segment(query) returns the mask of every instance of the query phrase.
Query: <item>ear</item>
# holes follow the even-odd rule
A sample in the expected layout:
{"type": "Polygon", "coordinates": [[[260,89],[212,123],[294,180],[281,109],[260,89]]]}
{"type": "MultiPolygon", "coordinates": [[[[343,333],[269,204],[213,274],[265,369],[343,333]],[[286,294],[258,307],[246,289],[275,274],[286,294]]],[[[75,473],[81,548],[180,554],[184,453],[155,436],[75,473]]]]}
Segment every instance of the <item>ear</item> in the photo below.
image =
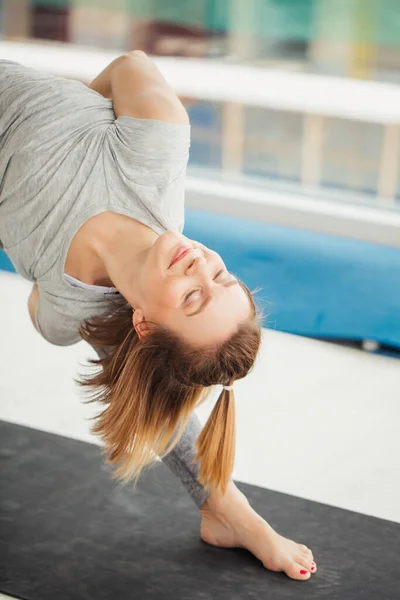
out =
{"type": "Polygon", "coordinates": [[[141,339],[150,333],[150,326],[146,322],[142,310],[138,308],[139,309],[135,309],[132,315],[132,322],[138,336],[141,339]]]}

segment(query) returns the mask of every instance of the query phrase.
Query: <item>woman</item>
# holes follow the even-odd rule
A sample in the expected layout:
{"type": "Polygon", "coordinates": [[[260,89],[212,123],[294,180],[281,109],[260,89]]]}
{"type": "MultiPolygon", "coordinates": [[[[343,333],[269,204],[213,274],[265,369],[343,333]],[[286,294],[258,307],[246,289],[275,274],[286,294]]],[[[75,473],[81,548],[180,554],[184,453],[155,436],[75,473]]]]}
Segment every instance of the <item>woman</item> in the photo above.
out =
{"type": "Polygon", "coordinates": [[[113,61],[88,87],[79,82],[49,76],[8,61],[0,61],[0,171],[2,175],[0,202],[0,240],[17,271],[34,284],[28,307],[34,326],[50,343],[70,346],[83,338],[97,350],[96,370],[79,381],[104,407],[93,429],[102,439],[109,463],[117,464],[117,475],[125,481],[136,477],[158,454],[182,482],[201,512],[201,537],[206,542],[223,547],[244,546],[258,557],[267,569],[284,572],[293,579],[306,580],[316,569],[311,550],[279,535],[252,508],[231,479],[234,457],[234,381],[245,376],[253,365],[260,345],[260,320],[251,294],[244,284],[228,272],[219,254],[182,235],[184,179],[190,141],[190,127],[186,110],[145,53],[136,50],[113,61]],[[225,386],[203,431],[193,412],[211,385],[225,386]]]}

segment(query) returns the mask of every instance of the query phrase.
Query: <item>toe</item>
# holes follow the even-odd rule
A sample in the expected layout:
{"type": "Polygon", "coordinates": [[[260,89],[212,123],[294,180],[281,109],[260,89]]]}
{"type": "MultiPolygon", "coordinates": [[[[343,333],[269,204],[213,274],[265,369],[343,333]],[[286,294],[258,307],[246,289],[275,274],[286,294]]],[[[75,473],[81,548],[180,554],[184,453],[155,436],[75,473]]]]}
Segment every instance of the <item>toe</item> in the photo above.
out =
{"type": "Polygon", "coordinates": [[[309,571],[311,571],[312,562],[309,557],[310,556],[301,553],[296,556],[293,557],[296,562],[309,571]]]}
{"type": "Polygon", "coordinates": [[[310,570],[312,574],[313,574],[317,572],[317,567],[315,562],[313,560],[310,567],[310,570]]]}
{"type": "Polygon", "coordinates": [[[294,579],[301,580],[306,580],[310,578],[311,574],[307,568],[303,564],[296,562],[291,562],[288,568],[285,570],[288,576],[294,579]]]}
{"type": "Polygon", "coordinates": [[[298,544],[298,548],[300,549],[301,554],[303,554],[307,555],[311,562],[312,561],[314,560],[312,551],[306,546],[301,544],[298,544]]]}
{"type": "Polygon", "coordinates": [[[306,568],[310,568],[312,564],[315,564],[312,554],[313,553],[307,552],[300,552],[300,554],[298,554],[302,557],[302,561],[300,562],[306,561],[305,564],[308,567],[306,568]]]}

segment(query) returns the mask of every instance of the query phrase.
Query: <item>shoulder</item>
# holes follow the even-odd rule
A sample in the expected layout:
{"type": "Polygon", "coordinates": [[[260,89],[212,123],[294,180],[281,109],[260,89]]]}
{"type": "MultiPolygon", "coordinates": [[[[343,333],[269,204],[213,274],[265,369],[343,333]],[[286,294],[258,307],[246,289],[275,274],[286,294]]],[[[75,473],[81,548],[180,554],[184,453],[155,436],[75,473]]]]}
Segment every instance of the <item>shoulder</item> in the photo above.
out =
{"type": "Polygon", "coordinates": [[[134,51],[122,57],[112,75],[112,95],[114,103],[114,109],[116,116],[129,116],[141,119],[152,119],[169,123],[185,125],[189,125],[189,118],[186,110],[173,89],[165,79],[153,61],[143,51],[134,51]]]}

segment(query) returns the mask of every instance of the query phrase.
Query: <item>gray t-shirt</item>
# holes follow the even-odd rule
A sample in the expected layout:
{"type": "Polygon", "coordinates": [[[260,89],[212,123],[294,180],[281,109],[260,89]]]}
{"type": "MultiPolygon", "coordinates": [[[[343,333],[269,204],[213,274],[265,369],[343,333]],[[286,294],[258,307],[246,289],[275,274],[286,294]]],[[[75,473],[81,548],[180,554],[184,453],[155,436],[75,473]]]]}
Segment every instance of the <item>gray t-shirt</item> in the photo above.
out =
{"type": "Polygon", "coordinates": [[[168,230],[184,230],[184,181],[190,143],[190,126],[122,116],[116,119],[112,102],[77,81],[51,76],[9,61],[0,61],[0,241],[19,274],[30,281],[38,283],[40,297],[37,312],[38,325],[45,338],[56,345],[69,345],[80,341],[79,326],[87,318],[108,313],[107,294],[75,286],[64,278],[64,266],[68,250],[75,233],[91,217],[107,210],[129,216],[147,225],[160,235],[168,230]]]}

